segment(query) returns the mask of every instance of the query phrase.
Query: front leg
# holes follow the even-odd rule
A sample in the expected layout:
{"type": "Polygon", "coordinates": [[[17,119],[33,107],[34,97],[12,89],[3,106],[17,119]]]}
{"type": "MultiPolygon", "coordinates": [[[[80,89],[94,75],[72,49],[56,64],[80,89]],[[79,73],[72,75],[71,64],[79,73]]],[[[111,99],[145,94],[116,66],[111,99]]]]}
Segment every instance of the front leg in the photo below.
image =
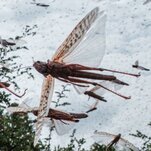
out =
{"type": "Polygon", "coordinates": [[[5,89],[14,95],[20,98],[24,96],[26,93],[27,89],[25,89],[23,94],[21,95],[19,95],[14,92],[8,88],[7,89],[7,85],[4,83],[0,82],[0,88],[4,88],[5,89]]]}

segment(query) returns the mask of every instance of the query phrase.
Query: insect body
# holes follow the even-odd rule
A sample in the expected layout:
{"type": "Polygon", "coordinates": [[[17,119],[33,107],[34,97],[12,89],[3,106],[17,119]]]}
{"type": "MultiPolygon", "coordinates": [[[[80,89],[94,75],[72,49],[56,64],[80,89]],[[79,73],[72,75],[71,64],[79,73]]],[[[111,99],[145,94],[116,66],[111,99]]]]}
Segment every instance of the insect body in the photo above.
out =
{"type": "MultiPolygon", "coordinates": [[[[69,113],[54,109],[50,108],[47,116],[45,117],[47,118],[63,121],[78,122],[80,121],[77,119],[87,118],[88,116],[87,114],[83,113],[69,113]]],[[[32,113],[36,116],[38,115],[38,108],[36,107],[32,108],[28,107],[29,108],[17,107],[11,107],[7,108],[7,111],[13,114],[22,115],[26,114],[31,112],[32,113]]]]}
{"type": "MultiPolygon", "coordinates": [[[[51,76],[60,79],[58,78],[63,78],[63,80],[68,80],[72,82],[74,82],[75,81],[68,77],[74,77],[83,78],[99,80],[107,80],[112,81],[116,79],[116,77],[114,76],[105,75],[94,73],[82,71],[85,70],[99,70],[99,68],[93,68],[80,65],[76,64],[63,64],[55,62],[49,61],[47,62],[49,63],[45,63],[38,61],[36,62],[35,62],[33,66],[37,69],[37,71],[44,75],[44,76],[51,75],[51,76]]],[[[84,81],[82,82],[81,80],[81,82],[76,79],[75,80],[78,83],[85,83],[84,81]]]]}
{"type": "Polygon", "coordinates": [[[150,71],[150,70],[142,66],[140,66],[138,60],[137,60],[134,65],[131,66],[134,68],[136,68],[140,70],[150,71]]]}

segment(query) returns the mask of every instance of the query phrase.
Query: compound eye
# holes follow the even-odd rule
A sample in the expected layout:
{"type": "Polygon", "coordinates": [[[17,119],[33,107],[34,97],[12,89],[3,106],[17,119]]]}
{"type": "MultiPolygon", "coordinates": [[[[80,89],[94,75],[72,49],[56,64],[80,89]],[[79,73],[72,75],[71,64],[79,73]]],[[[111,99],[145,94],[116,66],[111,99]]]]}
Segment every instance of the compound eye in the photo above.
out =
{"type": "Polygon", "coordinates": [[[37,61],[37,63],[40,63],[40,61],[37,61]]]}

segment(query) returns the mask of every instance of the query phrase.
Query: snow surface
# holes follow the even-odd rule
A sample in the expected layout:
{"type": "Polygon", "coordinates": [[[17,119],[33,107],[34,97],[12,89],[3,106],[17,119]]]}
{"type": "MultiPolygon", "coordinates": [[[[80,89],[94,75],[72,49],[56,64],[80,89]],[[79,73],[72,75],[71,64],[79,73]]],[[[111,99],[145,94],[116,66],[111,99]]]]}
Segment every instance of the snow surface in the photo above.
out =
{"type": "MultiPolygon", "coordinates": [[[[47,8],[41,7],[31,4],[32,0],[1,0],[0,5],[0,37],[5,38],[14,37],[23,33],[26,25],[33,27],[35,25],[39,26],[33,30],[36,31],[36,35],[32,36],[25,36],[24,39],[27,43],[28,51],[26,50],[21,51],[17,54],[21,56],[20,62],[24,64],[24,66],[31,66],[33,63],[32,57],[36,60],[46,61],[46,60],[51,58],[54,53],[61,43],[67,36],[76,24],[92,9],[97,6],[99,6],[101,10],[105,10],[107,15],[106,30],[106,53],[102,62],[102,67],[124,71],[138,73],[139,71],[130,67],[137,60],[139,60],[140,64],[145,67],[151,69],[151,49],[151,3],[143,4],[145,0],[78,0],[74,1],[68,0],[43,0],[35,1],[51,5],[47,8]]],[[[142,76],[138,78],[135,78],[126,76],[116,75],[120,78],[131,85],[127,87],[126,86],[119,90],[119,92],[132,97],[130,100],[124,100],[108,92],[105,94],[105,98],[109,101],[107,103],[101,102],[95,112],[90,113],[88,118],[80,121],[75,127],[77,130],[76,136],[80,138],[82,137],[89,138],[93,135],[94,130],[109,132],[115,134],[121,133],[123,138],[127,139],[135,145],[139,147],[141,146],[141,140],[133,137],[128,134],[134,133],[138,130],[146,134],[151,136],[151,132],[150,127],[146,125],[151,121],[151,104],[150,100],[151,96],[151,76],[150,72],[140,71],[142,76]]],[[[35,103],[30,103],[36,105],[40,102],[39,101],[41,88],[43,77],[33,69],[33,73],[36,79],[32,80],[18,79],[18,83],[22,89],[28,88],[28,94],[23,99],[28,97],[35,103]]],[[[72,106],[63,108],[63,110],[70,111],[81,111],[88,102],[86,97],[78,96],[71,86],[71,94],[69,95],[68,100],[72,100],[72,106]]],[[[53,132],[52,136],[52,144],[67,144],[71,130],[67,135],[59,136],[53,132]]],[[[48,129],[44,129],[43,133],[43,138],[48,137],[48,129]]],[[[60,83],[58,81],[54,90],[61,90],[60,83]]]]}

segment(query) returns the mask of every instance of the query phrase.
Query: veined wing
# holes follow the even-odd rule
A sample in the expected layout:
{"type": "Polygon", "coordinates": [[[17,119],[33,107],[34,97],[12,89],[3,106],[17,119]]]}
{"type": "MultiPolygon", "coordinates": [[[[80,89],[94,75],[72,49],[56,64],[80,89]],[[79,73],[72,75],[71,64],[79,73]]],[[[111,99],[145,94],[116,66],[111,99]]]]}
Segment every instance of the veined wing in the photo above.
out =
{"type": "Polygon", "coordinates": [[[38,113],[38,117],[43,117],[48,115],[49,108],[51,101],[53,93],[54,85],[54,81],[53,76],[52,78],[49,74],[46,79],[45,77],[42,87],[42,91],[41,94],[40,105],[38,113]]]}
{"type": "Polygon", "coordinates": [[[88,30],[96,19],[98,15],[99,9],[97,6],[96,8],[95,8],[86,15],[77,25],[69,35],[58,49],[54,56],[53,56],[52,60],[58,62],[62,62],[64,57],[67,55],[68,55],[74,50],[84,37],[88,30]]]}
{"type": "Polygon", "coordinates": [[[50,103],[52,99],[53,90],[54,86],[54,80],[50,75],[48,76],[46,77],[48,78],[45,78],[43,83],[41,95],[40,104],[38,112],[38,114],[36,126],[35,136],[34,145],[36,145],[39,139],[40,133],[41,133],[43,117],[47,116],[48,115],[50,103]]]}
{"type": "Polygon", "coordinates": [[[74,127],[75,123],[63,120],[63,121],[52,119],[55,127],[55,129],[58,135],[63,135],[67,133],[74,127]]]}
{"type": "Polygon", "coordinates": [[[139,61],[137,59],[135,62],[136,67],[137,66],[139,65],[139,61]]]}
{"type": "MultiPolygon", "coordinates": [[[[101,96],[105,94],[106,92],[107,91],[99,86],[95,86],[90,89],[88,90],[91,91],[97,94],[97,95],[101,95],[101,96]]],[[[87,89],[88,88],[75,86],[74,87],[78,94],[83,94],[87,89]]],[[[106,87],[113,87],[114,85],[109,81],[102,81],[98,83],[106,87]]]]}
{"type": "MultiPolygon", "coordinates": [[[[106,15],[102,12],[98,14],[96,19],[93,23],[90,28],[85,35],[85,36],[74,50],[67,54],[62,57],[63,61],[61,62],[67,63],[79,64],[92,67],[98,67],[100,64],[103,58],[105,51],[105,29],[106,15]]],[[[80,93],[86,91],[86,88],[82,88],[75,86],[80,93]]]]}
{"type": "Polygon", "coordinates": [[[28,113],[34,111],[38,109],[37,107],[33,108],[29,108],[19,107],[9,107],[6,109],[10,114],[17,113],[21,113],[19,112],[24,113],[28,113]]]}
{"type": "MultiPolygon", "coordinates": [[[[99,143],[107,145],[116,137],[116,135],[105,132],[95,132],[93,137],[96,142],[99,143]]],[[[121,137],[117,143],[117,146],[122,147],[122,148],[128,150],[126,151],[131,151],[131,149],[134,151],[139,151],[139,149],[133,145],[133,144],[126,140],[122,138],[121,137]]]]}
{"type": "Polygon", "coordinates": [[[74,51],[71,52],[67,54],[62,57],[62,62],[69,64],[71,63],[76,64],[78,64],[91,67],[98,67],[100,64],[103,58],[105,51],[105,29],[106,15],[103,13],[105,12],[100,12],[88,31],[87,32],[84,37],[74,50],[74,51]]]}
{"type": "MultiPolygon", "coordinates": [[[[118,90],[124,86],[117,84],[113,82],[107,81],[103,81],[98,83],[101,84],[101,85],[106,87],[109,88],[114,91],[118,90]]],[[[103,96],[107,91],[99,86],[96,86],[92,88],[88,91],[94,92],[95,94],[103,97],[103,96]]],[[[97,108],[97,106],[101,101],[96,98],[95,99],[96,101],[90,106],[88,107],[88,111],[92,109],[97,108]]],[[[79,94],[84,93],[84,91],[81,91],[85,89],[83,88],[82,90],[79,86],[78,88],[75,86],[74,86],[76,90],[79,94]],[[78,89],[79,88],[81,89],[78,89]]]]}
{"type": "MultiPolygon", "coordinates": [[[[114,91],[121,89],[123,86],[124,85],[120,85],[111,81],[103,81],[98,83],[105,87],[112,89],[114,91]]],[[[97,95],[101,95],[101,96],[105,94],[106,92],[107,91],[99,86],[96,86],[89,90],[90,91],[91,91],[97,94],[97,95]]]]}

